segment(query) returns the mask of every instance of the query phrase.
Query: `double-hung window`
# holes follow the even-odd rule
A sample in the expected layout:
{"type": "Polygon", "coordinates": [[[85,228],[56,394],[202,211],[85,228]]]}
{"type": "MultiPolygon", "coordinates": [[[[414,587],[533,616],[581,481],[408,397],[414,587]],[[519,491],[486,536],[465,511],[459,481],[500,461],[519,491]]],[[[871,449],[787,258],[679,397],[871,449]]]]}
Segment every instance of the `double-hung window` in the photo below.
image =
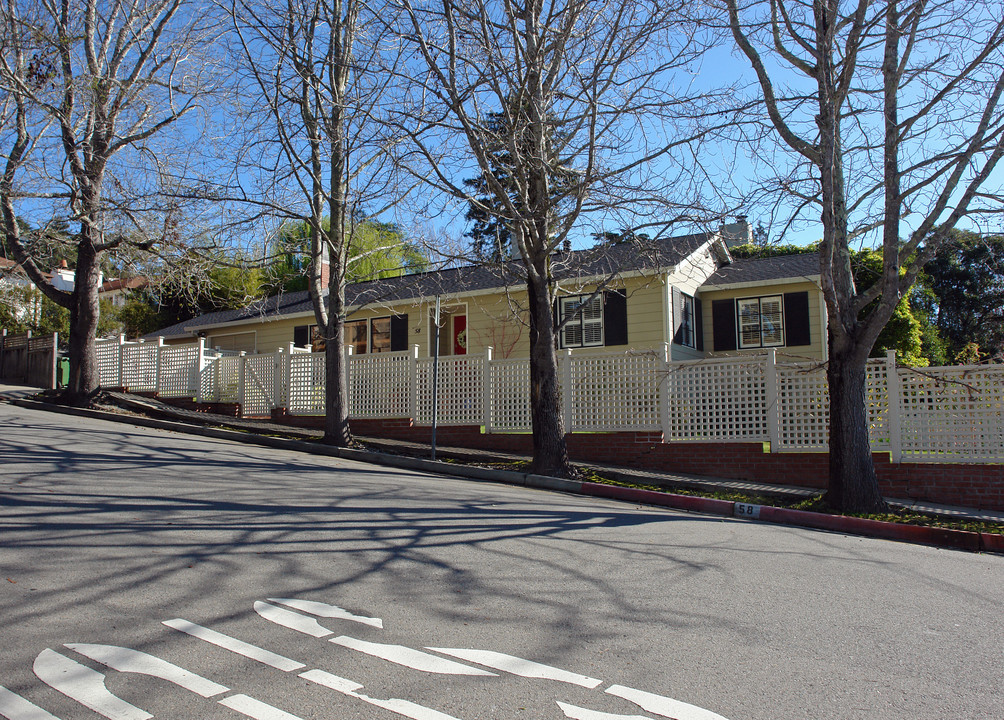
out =
{"type": "Polygon", "coordinates": [[[562,348],[601,346],[604,344],[603,321],[603,294],[597,294],[593,296],[585,295],[562,297],[559,301],[559,322],[564,324],[560,332],[560,344],[562,348]]]}
{"type": "Polygon", "coordinates": [[[739,345],[740,349],[767,347],[776,347],[785,345],[784,336],[783,295],[737,299],[739,345]]]}

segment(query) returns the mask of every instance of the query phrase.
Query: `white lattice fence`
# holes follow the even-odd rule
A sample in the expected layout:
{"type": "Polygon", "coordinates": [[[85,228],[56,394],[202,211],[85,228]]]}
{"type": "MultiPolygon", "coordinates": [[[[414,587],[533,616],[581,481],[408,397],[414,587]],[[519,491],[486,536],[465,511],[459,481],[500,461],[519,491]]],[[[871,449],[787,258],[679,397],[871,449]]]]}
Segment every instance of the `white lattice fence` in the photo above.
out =
{"type": "MultiPolygon", "coordinates": [[[[484,357],[480,355],[464,355],[439,358],[437,425],[481,425],[484,417],[483,403],[486,396],[484,385],[484,357]]],[[[433,412],[433,359],[418,360],[416,371],[417,401],[416,411],[417,423],[426,425],[431,424],[433,412]]]]}
{"type": "Polygon", "coordinates": [[[215,361],[216,402],[235,403],[240,402],[240,371],[241,359],[240,355],[223,355],[215,361]]]}
{"type": "Polygon", "coordinates": [[[665,383],[667,378],[664,361],[654,352],[648,353],[624,353],[593,355],[574,355],[562,361],[570,363],[570,388],[562,387],[562,394],[570,391],[572,406],[571,431],[658,430],[661,426],[659,407],[660,383],[665,383]]]}
{"type": "Polygon", "coordinates": [[[768,400],[766,390],[765,367],[766,360],[761,357],[679,363],[670,368],[668,380],[668,440],[713,441],[765,441],[769,439],[767,423],[768,400]]]}
{"type": "Polygon", "coordinates": [[[878,451],[889,450],[891,446],[890,424],[889,385],[889,374],[890,364],[885,360],[876,359],[868,361],[866,372],[867,412],[869,427],[870,442],[872,449],[878,451]]]}
{"type": "Polygon", "coordinates": [[[166,397],[195,397],[198,391],[197,378],[198,345],[180,345],[178,346],[164,346],[159,349],[160,355],[160,364],[158,386],[159,394],[166,397]]]}
{"type": "Polygon", "coordinates": [[[410,417],[412,411],[411,392],[411,365],[414,357],[407,351],[366,355],[349,356],[349,412],[352,417],[373,419],[410,417]]]}
{"type": "Polygon", "coordinates": [[[289,359],[290,366],[287,392],[288,396],[288,412],[292,415],[325,415],[325,357],[323,353],[293,353],[289,359]]]}
{"type": "Polygon", "coordinates": [[[920,371],[904,369],[899,371],[903,459],[916,462],[1004,462],[1004,373],[999,366],[932,368],[920,371]]]}
{"type": "Polygon", "coordinates": [[[244,383],[241,395],[241,411],[243,416],[269,416],[274,405],[276,393],[276,375],[282,353],[263,355],[249,355],[242,358],[244,364],[243,373],[244,383]]]}
{"type": "Polygon", "coordinates": [[[829,411],[827,379],[825,371],[812,364],[800,363],[778,363],[777,368],[779,442],[780,450],[825,450],[828,445],[829,411]]]}
{"type": "Polygon", "coordinates": [[[116,387],[119,383],[119,352],[120,344],[118,340],[96,340],[96,354],[99,376],[99,385],[105,388],[116,387]]]}
{"type": "Polygon", "coordinates": [[[527,431],[531,429],[529,360],[502,360],[491,363],[491,430],[496,431],[527,431]]]}
{"type": "Polygon", "coordinates": [[[159,346],[154,344],[136,343],[132,344],[128,343],[122,347],[122,384],[132,392],[152,392],[157,390],[157,362],[159,346]]]}

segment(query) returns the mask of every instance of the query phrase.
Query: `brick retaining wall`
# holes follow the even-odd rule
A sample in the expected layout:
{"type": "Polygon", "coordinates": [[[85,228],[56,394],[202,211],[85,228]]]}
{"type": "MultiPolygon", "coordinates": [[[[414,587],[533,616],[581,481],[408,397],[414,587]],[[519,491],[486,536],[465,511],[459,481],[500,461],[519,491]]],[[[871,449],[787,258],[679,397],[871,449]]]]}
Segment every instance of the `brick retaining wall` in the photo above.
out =
{"type": "MultiPolygon", "coordinates": [[[[662,443],[662,432],[573,433],[567,437],[569,456],[573,461],[609,464],[647,470],[664,471],[824,489],[828,478],[828,453],[770,453],[761,442],[662,443]]],[[[983,509],[1004,511],[1004,464],[891,463],[889,453],[874,453],[873,458],[882,494],[887,497],[918,500],[983,509]]],[[[533,448],[530,434],[483,434],[478,426],[446,426],[437,428],[437,444],[507,452],[530,453],[533,448]]],[[[431,427],[413,425],[409,419],[364,420],[350,420],[353,434],[428,443],[431,439],[431,427]]],[[[272,413],[275,421],[303,427],[323,426],[323,417],[290,417],[280,410],[272,413]]]]}

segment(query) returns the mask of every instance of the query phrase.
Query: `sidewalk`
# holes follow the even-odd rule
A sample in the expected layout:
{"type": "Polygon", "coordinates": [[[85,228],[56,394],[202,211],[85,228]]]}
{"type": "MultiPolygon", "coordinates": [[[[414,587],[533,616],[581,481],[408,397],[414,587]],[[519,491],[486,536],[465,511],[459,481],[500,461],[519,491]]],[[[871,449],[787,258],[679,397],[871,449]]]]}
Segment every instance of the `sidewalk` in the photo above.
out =
{"type": "MultiPolygon", "coordinates": [[[[0,399],[18,404],[74,414],[88,414],[122,422],[133,422],[143,418],[155,418],[141,423],[156,425],[158,419],[169,429],[184,431],[187,426],[198,433],[369,461],[469,477],[561,490],[728,516],[734,516],[952,547],[1004,551],[1004,535],[992,536],[984,543],[978,533],[922,527],[784,509],[672,494],[672,488],[715,491],[733,490],[769,497],[810,497],[820,492],[814,489],[728,479],[641,470],[607,465],[576,463],[612,479],[627,483],[667,487],[666,493],[536,476],[520,472],[429,461],[429,445],[406,441],[364,437],[356,437],[368,450],[345,450],[317,444],[323,433],[317,429],[297,428],[263,420],[236,418],[176,408],[154,399],[123,393],[104,393],[108,403],[99,411],[80,410],[28,401],[39,389],[0,383],[0,399]]],[[[1004,522],[1004,512],[1000,512],[889,498],[889,504],[957,520],[1004,522]]],[[[489,464],[527,461],[530,456],[452,447],[437,447],[437,458],[489,464]]]]}

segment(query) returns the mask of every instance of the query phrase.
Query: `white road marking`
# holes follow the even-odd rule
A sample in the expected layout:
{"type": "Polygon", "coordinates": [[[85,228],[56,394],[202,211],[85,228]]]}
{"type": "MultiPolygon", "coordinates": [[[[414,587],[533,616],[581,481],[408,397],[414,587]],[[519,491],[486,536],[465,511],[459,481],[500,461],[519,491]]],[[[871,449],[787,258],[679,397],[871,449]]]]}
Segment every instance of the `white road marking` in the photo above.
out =
{"type": "Polygon", "coordinates": [[[272,622],[302,633],[318,638],[322,638],[334,634],[334,632],[320,625],[315,619],[260,601],[254,601],[254,610],[262,617],[272,622]]]}
{"type": "Polygon", "coordinates": [[[185,633],[217,646],[283,671],[290,672],[304,668],[306,665],[264,649],[198,625],[182,619],[174,619],[161,623],[167,626],[185,633]]]}
{"type": "Polygon", "coordinates": [[[153,716],[110,693],[104,684],[106,676],[46,648],[37,657],[33,666],[34,673],[44,682],[58,691],[110,720],[147,720],[153,716]]]}
{"type": "Polygon", "coordinates": [[[550,666],[499,652],[469,649],[427,647],[426,649],[441,653],[523,677],[555,680],[591,689],[596,688],[602,681],[597,679],[563,670],[550,666]]]}
{"type": "Polygon", "coordinates": [[[243,694],[238,694],[219,701],[222,705],[257,720],[303,720],[296,716],[243,694]]]}
{"type": "Polygon", "coordinates": [[[340,619],[347,620],[372,626],[380,629],[384,628],[382,619],[356,615],[339,607],[332,605],[315,601],[281,598],[268,598],[269,601],[290,607],[319,617],[340,619]]]}
{"type": "Polygon", "coordinates": [[[59,719],[13,692],[4,687],[0,686],[0,715],[9,720],[59,720],[59,719]]]}
{"type": "Polygon", "coordinates": [[[373,643],[344,636],[340,636],[330,640],[330,642],[413,669],[432,673],[454,675],[489,676],[497,677],[496,674],[444,659],[400,645],[373,643]]]}
{"type": "Polygon", "coordinates": [[[228,688],[157,657],[136,650],[115,646],[91,644],[68,644],[64,646],[120,672],[128,672],[152,676],[166,680],[206,698],[226,692],[228,688]]]}
{"type": "Polygon", "coordinates": [[[573,720],[652,720],[646,716],[614,714],[592,710],[556,701],[566,718],[573,720]]]}
{"type": "Polygon", "coordinates": [[[697,706],[655,694],[619,685],[614,685],[607,689],[606,693],[620,697],[638,705],[646,711],[677,720],[727,720],[723,716],[697,706]]]}
{"type": "Polygon", "coordinates": [[[363,687],[350,680],[345,679],[320,670],[312,670],[299,675],[303,678],[376,706],[415,720],[459,720],[454,717],[435,710],[406,700],[396,699],[380,700],[355,692],[363,687]]]}

